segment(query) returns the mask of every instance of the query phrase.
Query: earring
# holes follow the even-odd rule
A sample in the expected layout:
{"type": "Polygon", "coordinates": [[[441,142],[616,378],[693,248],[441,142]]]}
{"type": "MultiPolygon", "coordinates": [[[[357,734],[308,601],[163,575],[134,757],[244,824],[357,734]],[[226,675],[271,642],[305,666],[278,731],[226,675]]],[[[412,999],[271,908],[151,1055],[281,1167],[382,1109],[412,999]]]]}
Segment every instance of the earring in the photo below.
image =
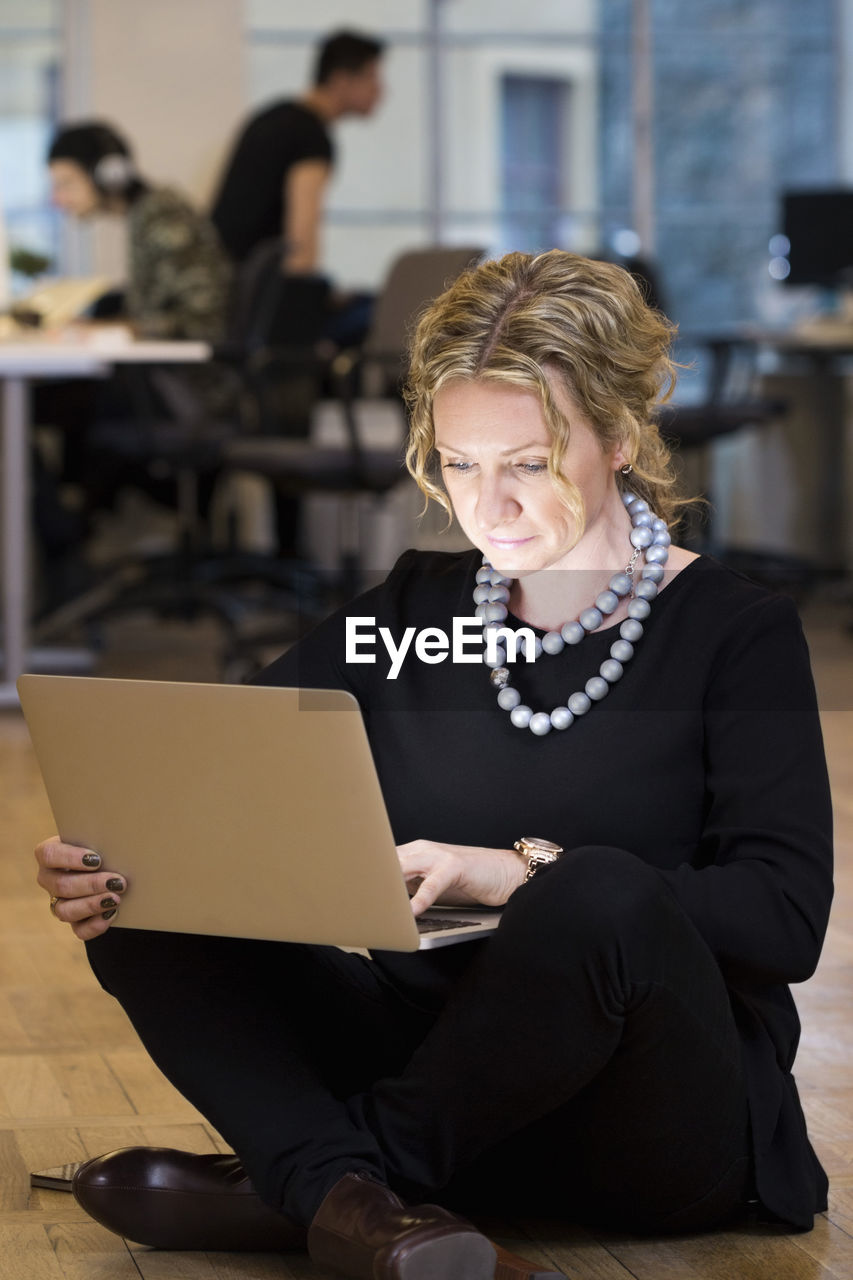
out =
{"type": "Polygon", "coordinates": [[[629,462],[624,465],[620,470],[620,474],[624,476],[630,475],[633,471],[633,465],[629,462]]]}

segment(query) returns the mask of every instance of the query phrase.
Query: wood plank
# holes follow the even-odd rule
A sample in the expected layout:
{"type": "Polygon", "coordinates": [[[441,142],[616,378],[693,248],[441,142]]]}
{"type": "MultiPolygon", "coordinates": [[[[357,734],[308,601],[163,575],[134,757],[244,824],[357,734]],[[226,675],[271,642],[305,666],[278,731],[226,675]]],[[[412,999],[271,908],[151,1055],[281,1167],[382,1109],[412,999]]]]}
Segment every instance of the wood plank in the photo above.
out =
{"type": "Polygon", "coordinates": [[[210,1153],[224,1149],[215,1140],[213,1132],[205,1124],[196,1122],[172,1123],[156,1123],[146,1117],[138,1122],[124,1126],[108,1125],[81,1124],[79,1130],[81,1139],[88,1156],[99,1155],[122,1147],[142,1145],[171,1147],[201,1154],[210,1153]]]}
{"type": "Polygon", "coordinates": [[[0,1253],[3,1280],[63,1280],[63,1273],[52,1246],[47,1230],[42,1225],[0,1222],[0,1253]]]}
{"type": "Polygon", "coordinates": [[[4,908],[12,912],[18,921],[17,926],[4,934],[0,954],[0,980],[5,989],[33,989],[49,991],[55,986],[61,973],[63,989],[78,984],[97,984],[88,965],[84,951],[69,930],[62,931],[62,925],[45,910],[47,903],[43,895],[34,902],[27,894],[4,898],[4,908]],[[20,923],[21,915],[28,921],[25,929],[20,923]],[[35,908],[43,908],[45,919],[35,908]]]}
{"type": "Polygon", "coordinates": [[[802,1253],[821,1264],[840,1280],[848,1280],[853,1274],[853,1237],[831,1220],[828,1215],[821,1215],[816,1221],[814,1230],[794,1238],[792,1242],[802,1253]]]}
{"type": "Polygon", "coordinates": [[[131,1251],[135,1264],[144,1280],[328,1280],[329,1274],[314,1267],[306,1257],[298,1261],[288,1254],[254,1254],[196,1253],[168,1254],[132,1247],[131,1251]]]}
{"type": "Polygon", "coordinates": [[[73,1114],[80,1117],[101,1114],[105,1111],[115,1114],[133,1114],[133,1105],[120,1079],[113,1070],[107,1057],[99,1053],[60,1053],[50,1059],[53,1071],[68,1100],[73,1114]]]}
{"type": "Polygon", "coordinates": [[[832,1184],[830,1188],[828,1216],[835,1225],[849,1236],[853,1237],[853,1178],[845,1181],[838,1180],[832,1184]]]}
{"type": "MultiPolygon", "coordinates": [[[[95,1043],[102,1047],[138,1047],[138,1038],[122,1009],[115,1000],[106,996],[88,969],[79,985],[63,982],[62,986],[40,986],[32,982],[26,987],[9,989],[8,1002],[27,1038],[29,1047],[45,1052],[58,1048],[83,1050],[95,1043]]],[[[4,1050],[13,1048],[4,1042],[4,1050]]]]}
{"type": "Polygon", "coordinates": [[[7,1131],[0,1134],[0,1212],[12,1209],[26,1209],[29,1195],[29,1171],[23,1156],[15,1133],[7,1131]]]}
{"type": "Polygon", "coordinates": [[[528,1221],[511,1232],[497,1224],[483,1223],[482,1228],[494,1241],[530,1260],[565,1272],[570,1277],[581,1277],[585,1280],[629,1280],[631,1274],[622,1261],[616,1258],[609,1249],[584,1228],[548,1221],[528,1221]]]}
{"type": "MultiPolygon", "coordinates": [[[[0,1131],[11,1129],[15,1130],[22,1125],[33,1128],[75,1127],[78,1118],[72,1116],[32,1116],[18,1117],[0,1116],[0,1131]]],[[[128,1123],[129,1118],[126,1113],[118,1116],[106,1114],[97,1116],[85,1117],[85,1123],[99,1128],[120,1127],[128,1123]]],[[[184,1124],[189,1121],[185,1109],[181,1115],[170,1112],[145,1116],[145,1122],[160,1125],[184,1124]]]]}
{"type": "Polygon", "coordinates": [[[0,994],[0,1043],[3,1047],[3,1053],[22,1052],[30,1051],[33,1047],[32,1041],[26,1028],[20,1018],[11,993],[6,989],[1,989],[0,994]]]}
{"type": "MultiPolygon", "coordinates": [[[[162,1252],[129,1243],[128,1249],[139,1274],[146,1280],[215,1280],[216,1272],[210,1256],[206,1253],[184,1252],[162,1252]]],[[[246,1278],[254,1274],[247,1269],[246,1278]]]]}
{"type": "Polygon", "coordinates": [[[44,1198],[38,1208],[32,1206],[34,1202],[26,1209],[3,1211],[0,1226],[21,1226],[38,1224],[45,1227],[49,1227],[58,1223],[83,1222],[92,1223],[85,1213],[68,1193],[57,1191],[51,1192],[44,1190],[44,1198]]]}
{"type": "Polygon", "coordinates": [[[35,1055],[10,1056],[2,1055],[0,1059],[0,1115],[7,1118],[24,1118],[30,1116],[52,1117],[71,1114],[71,1107],[53,1071],[50,1061],[35,1055]]]}
{"type": "Polygon", "coordinates": [[[13,1131],[21,1159],[28,1172],[83,1160],[87,1158],[89,1154],[84,1145],[76,1123],[72,1125],[46,1125],[42,1127],[20,1127],[13,1131]]]}
{"type": "Polygon", "coordinates": [[[609,1242],[609,1248],[637,1280],[739,1280],[804,1280],[839,1280],[840,1274],[821,1262],[807,1257],[797,1246],[797,1236],[770,1228],[751,1227],[739,1230],[668,1239],[609,1242]]]}
{"type": "Polygon", "coordinates": [[[45,1057],[38,1055],[0,1055],[0,1113],[7,1117],[53,1117],[65,1115],[97,1115],[105,1110],[113,1114],[133,1113],[133,1105],[102,1054],[93,1051],[88,1053],[58,1053],[45,1057]]]}
{"type": "Polygon", "coordinates": [[[139,1113],[163,1112],[172,1111],[176,1114],[185,1114],[188,1121],[201,1118],[196,1109],[180,1095],[159,1070],[138,1042],[135,1047],[111,1052],[105,1055],[111,1070],[122,1083],[125,1092],[133,1108],[139,1113]]]}
{"type": "Polygon", "coordinates": [[[64,1280],[139,1280],[140,1273],[131,1253],[122,1239],[85,1217],[79,1222],[55,1224],[46,1230],[64,1280]]]}

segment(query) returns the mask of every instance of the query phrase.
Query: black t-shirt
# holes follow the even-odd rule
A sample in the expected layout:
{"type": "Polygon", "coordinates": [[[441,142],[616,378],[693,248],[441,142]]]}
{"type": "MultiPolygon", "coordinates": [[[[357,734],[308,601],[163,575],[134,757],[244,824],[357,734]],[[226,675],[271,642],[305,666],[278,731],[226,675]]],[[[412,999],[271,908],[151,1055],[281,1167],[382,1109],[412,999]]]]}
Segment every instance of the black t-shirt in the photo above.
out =
{"type": "MultiPolygon", "coordinates": [[[[406,628],[438,627],[450,636],[453,617],[470,617],[478,554],[408,553],[401,558],[386,581],[331,617],[262,674],[261,683],[350,689],[360,703],[396,842],[423,839],[507,848],[524,833],[544,836],[568,849],[593,844],[627,849],[655,868],[712,950],[727,984],[744,1046],[759,1193],[766,1208],[798,1226],[811,1226],[812,1213],[825,1207],[826,1179],[810,1148],[791,1072],[800,1026],[787,984],[807,979],[818,961],[832,894],[832,834],[828,781],[808,652],[794,605],[703,556],[673,577],[654,603],[633,659],[606,698],[568,728],[539,738],[512,725],[482,664],[421,662],[411,651],[393,681],[379,627],[387,627],[398,645],[406,628]],[[346,617],[374,618],[360,630],[376,632],[375,664],[346,662],[346,617]]],[[[512,681],[532,709],[550,711],[597,673],[619,631],[605,627],[559,654],[515,667],[512,681]]],[[[605,574],[590,580],[590,601],[600,591],[605,574]]]]}
{"type": "Polygon", "coordinates": [[[332,164],[334,157],[333,145],[324,122],[312,111],[296,101],[283,101],[271,105],[250,120],[237,141],[210,216],[226,250],[233,260],[241,261],[262,241],[281,236],[284,223],[284,186],[287,173],[293,165],[305,160],[323,160],[332,164]]]}

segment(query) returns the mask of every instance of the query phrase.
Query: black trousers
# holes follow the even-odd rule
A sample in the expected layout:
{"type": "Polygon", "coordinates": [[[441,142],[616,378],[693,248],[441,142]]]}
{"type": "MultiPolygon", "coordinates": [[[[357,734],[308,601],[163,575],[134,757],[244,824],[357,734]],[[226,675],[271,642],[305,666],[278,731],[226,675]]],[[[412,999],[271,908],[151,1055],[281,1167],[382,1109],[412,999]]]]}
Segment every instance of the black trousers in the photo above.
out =
{"type": "Polygon", "coordinates": [[[409,1199],[432,1199],[472,1213],[478,1208],[546,1211],[568,1219],[652,1231],[700,1229],[724,1220],[748,1199],[751,1178],[746,1094],[738,1038],[721,972],[704,942],[652,868],[621,849],[590,847],[572,851],[512,895],[497,933],[487,940],[414,955],[377,954],[373,960],[328,948],[115,929],[87,946],[98,979],[122,1004],[158,1066],[234,1147],[263,1199],[298,1220],[309,1222],[326,1191],[348,1170],[368,1169],[409,1199]]]}

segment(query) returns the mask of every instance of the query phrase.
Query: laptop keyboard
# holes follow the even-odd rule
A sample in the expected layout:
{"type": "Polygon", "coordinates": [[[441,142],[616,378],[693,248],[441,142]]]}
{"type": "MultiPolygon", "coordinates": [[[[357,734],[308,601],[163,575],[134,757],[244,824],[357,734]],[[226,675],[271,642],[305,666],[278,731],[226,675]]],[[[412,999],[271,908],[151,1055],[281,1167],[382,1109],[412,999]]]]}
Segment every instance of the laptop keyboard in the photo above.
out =
{"type": "Polygon", "coordinates": [[[417,917],[417,925],[419,933],[429,933],[464,927],[469,928],[482,927],[482,921],[466,919],[453,919],[441,917],[417,917]]]}

